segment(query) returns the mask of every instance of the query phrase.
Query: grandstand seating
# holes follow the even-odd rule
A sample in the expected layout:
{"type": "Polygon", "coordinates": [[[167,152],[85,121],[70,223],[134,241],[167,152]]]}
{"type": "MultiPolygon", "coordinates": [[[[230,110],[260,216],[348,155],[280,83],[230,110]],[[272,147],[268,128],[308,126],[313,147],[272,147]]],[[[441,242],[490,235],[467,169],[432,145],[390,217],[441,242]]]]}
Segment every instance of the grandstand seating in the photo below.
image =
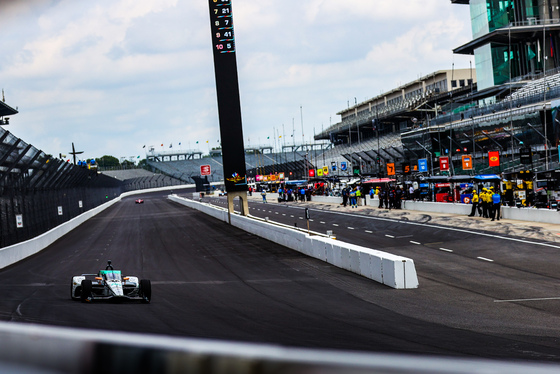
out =
{"type": "Polygon", "coordinates": [[[148,171],[144,169],[127,169],[123,170],[116,170],[104,171],[101,173],[109,176],[113,177],[119,180],[125,180],[132,179],[136,178],[149,177],[153,176],[153,173],[148,171]]]}
{"type": "MultiPolygon", "coordinates": [[[[342,155],[349,154],[355,154],[362,152],[380,149],[384,149],[398,157],[398,153],[402,151],[402,145],[399,133],[390,133],[379,137],[379,145],[377,137],[364,140],[360,143],[349,145],[341,145],[324,150],[274,153],[258,153],[245,155],[246,167],[249,176],[261,174],[271,174],[283,172],[288,176],[290,172],[295,176],[302,176],[305,169],[327,166],[331,166],[332,162],[340,163],[350,161],[342,155]]],[[[153,169],[172,177],[190,183],[194,183],[193,176],[200,176],[200,165],[211,165],[212,174],[208,177],[210,182],[223,181],[222,156],[197,159],[161,162],[147,161],[153,169]]]]}
{"type": "Polygon", "coordinates": [[[505,98],[513,100],[523,98],[531,97],[540,95],[544,95],[545,92],[557,87],[560,87],[560,74],[557,73],[549,76],[545,76],[541,78],[534,80],[529,81],[524,85],[510,95],[505,98]]]}

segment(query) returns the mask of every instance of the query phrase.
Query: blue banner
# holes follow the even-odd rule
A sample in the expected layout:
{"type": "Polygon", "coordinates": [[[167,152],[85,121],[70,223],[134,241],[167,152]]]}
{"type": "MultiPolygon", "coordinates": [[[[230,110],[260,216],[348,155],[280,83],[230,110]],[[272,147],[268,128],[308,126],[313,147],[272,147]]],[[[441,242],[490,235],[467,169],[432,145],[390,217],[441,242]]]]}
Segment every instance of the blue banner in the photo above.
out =
{"type": "Polygon", "coordinates": [[[418,162],[418,170],[421,172],[427,172],[428,170],[428,164],[427,159],[419,159],[418,162]]]}
{"type": "Polygon", "coordinates": [[[347,163],[345,162],[341,162],[341,169],[342,171],[346,171],[347,169],[347,163]]]}

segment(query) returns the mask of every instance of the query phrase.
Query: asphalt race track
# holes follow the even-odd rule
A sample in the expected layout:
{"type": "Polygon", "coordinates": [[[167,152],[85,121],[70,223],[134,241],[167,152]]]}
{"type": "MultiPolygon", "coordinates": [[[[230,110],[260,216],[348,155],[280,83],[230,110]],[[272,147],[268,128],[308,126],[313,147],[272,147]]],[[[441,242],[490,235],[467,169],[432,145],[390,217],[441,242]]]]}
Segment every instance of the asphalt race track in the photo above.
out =
{"type": "MultiPolygon", "coordinates": [[[[246,233],[198,212],[168,201],[164,193],[126,198],[82,225],[37,255],[0,271],[0,320],[17,322],[265,343],[305,347],[368,351],[551,361],[560,361],[560,322],[559,247],[540,245],[533,241],[517,241],[392,220],[376,220],[362,216],[313,211],[313,229],[336,226],[337,238],[414,258],[421,287],[415,290],[394,290],[246,233]],[[152,280],[152,304],[134,302],[97,302],[84,304],[70,300],[70,282],[73,275],[98,272],[109,260],[125,274],[152,280]],[[139,197],[146,199],[144,204],[133,203],[139,197]]],[[[300,222],[303,210],[267,203],[264,213],[272,219],[300,222]]],[[[265,205],[251,202],[252,214],[265,205]]]]}

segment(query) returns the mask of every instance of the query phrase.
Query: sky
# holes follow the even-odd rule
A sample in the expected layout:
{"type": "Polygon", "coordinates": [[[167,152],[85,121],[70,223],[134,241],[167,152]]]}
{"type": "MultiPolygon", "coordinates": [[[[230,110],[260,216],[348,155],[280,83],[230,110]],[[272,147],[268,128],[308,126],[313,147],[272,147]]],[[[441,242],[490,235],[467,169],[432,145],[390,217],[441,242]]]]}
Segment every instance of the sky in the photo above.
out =
{"type": "MultiPolygon", "coordinates": [[[[107,155],[134,160],[145,158],[147,150],[153,146],[155,151],[198,150],[205,152],[220,145],[219,126],[208,2],[204,0],[0,0],[0,83],[6,103],[19,111],[4,128],[48,154],[69,154],[74,143],[77,151],[84,151],[83,158],[95,158],[107,155]]],[[[245,147],[261,145],[275,146],[312,141],[313,135],[340,121],[341,110],[438,70],[468,68],[475,60],[470,56],[454,55],[451,50],[472,40],[468,5],[454,5],[448,0],[286,0],[278,1],[232,0],[232,5],[245,147]]]]}

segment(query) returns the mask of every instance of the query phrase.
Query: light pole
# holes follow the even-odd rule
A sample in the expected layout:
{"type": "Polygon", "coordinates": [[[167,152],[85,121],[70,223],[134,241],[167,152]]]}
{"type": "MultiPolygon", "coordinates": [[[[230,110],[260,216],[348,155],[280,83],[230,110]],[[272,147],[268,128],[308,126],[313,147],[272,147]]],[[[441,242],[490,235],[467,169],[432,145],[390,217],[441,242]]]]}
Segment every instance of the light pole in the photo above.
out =
{"type": "MultiPolygon", "coordinates": [[[[546,136],[544,135],[539,131],[532,125],[529,123],[526,124],[529,126],[542,137],[543,137],[545,141],[544,146],[545,144],[545,160],[546,170],[548,170],[548,162],[549,146],[548,148],[549,142],[546,136]]],[[[554,119],[554,120],[560,124],[560,120],[559,122],[557,119],[554,119]]]]}

